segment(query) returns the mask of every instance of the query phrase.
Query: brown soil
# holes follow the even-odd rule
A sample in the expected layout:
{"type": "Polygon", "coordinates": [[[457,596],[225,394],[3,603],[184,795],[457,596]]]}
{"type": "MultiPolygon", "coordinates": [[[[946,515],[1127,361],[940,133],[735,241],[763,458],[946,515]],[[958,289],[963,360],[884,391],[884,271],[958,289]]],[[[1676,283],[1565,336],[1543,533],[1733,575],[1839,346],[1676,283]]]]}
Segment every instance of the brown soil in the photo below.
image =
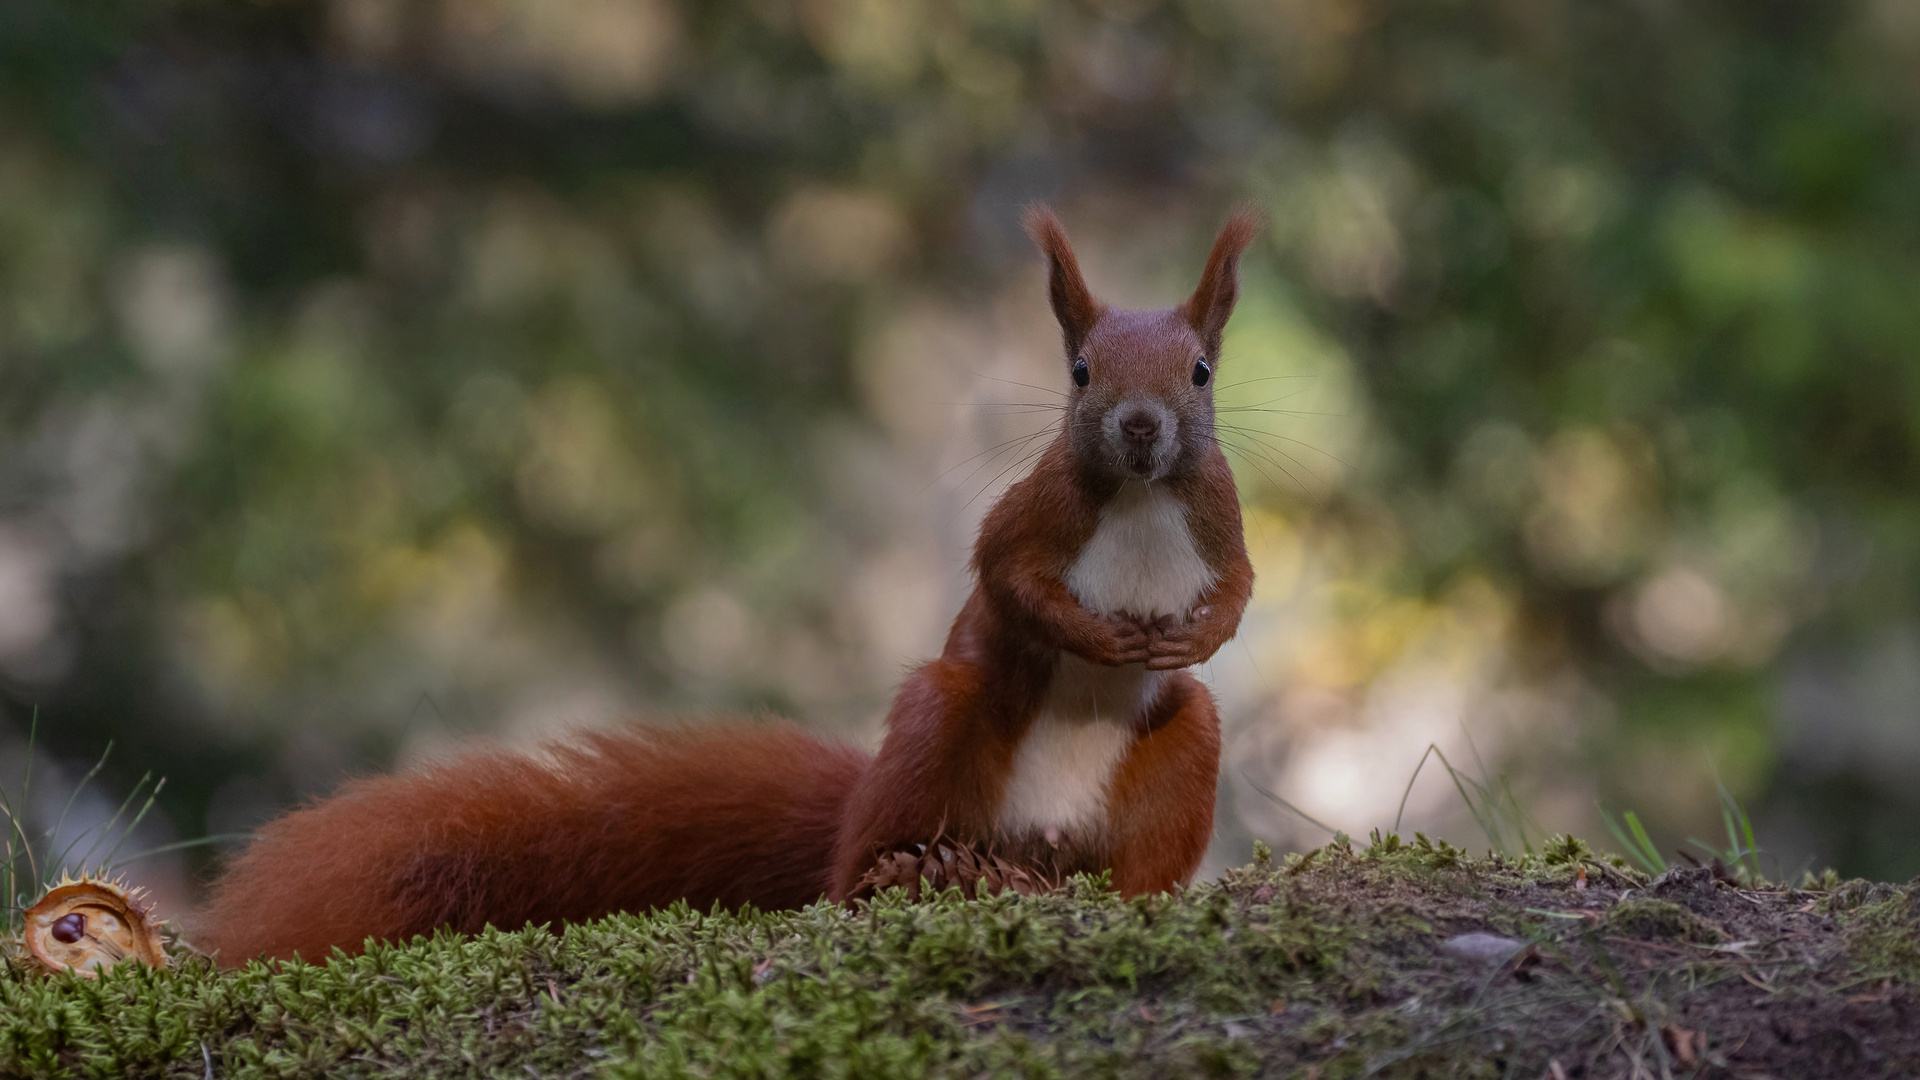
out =
{"type": "MultiPolygon", "coordinates": [[[[1599,859],[1569,840],[1557,860],[1466,859],[1390,839],[1366,851],[1327,848],[1289,864],[1272,882],[1247,881],[1249,902],[1272,901],[1291,879],[1358,912],[1400,909],[1432,930],[1430,935],[1376,937],[1384,980],[1369,1007],[1348,1014],[1355,1034],[1370,1043],[1361,1075],[1453,1075],[1485,1068],[1488,1075],[1566,1077],[1860,1078],[1920,1075],[1920,887],[1827,882],[1825,888],[1747,887],[1718,866],[1676,869],[1653,879],[1599,859]],[[1369,1025],[1380,1013],[1397,1013],[1404,1022],[1369,1025]]],[[[1278,1048],[1309,1064],[1318,1055],[1287,1034],[1285,1009],[1271,1024],[1278,1048]]]]}

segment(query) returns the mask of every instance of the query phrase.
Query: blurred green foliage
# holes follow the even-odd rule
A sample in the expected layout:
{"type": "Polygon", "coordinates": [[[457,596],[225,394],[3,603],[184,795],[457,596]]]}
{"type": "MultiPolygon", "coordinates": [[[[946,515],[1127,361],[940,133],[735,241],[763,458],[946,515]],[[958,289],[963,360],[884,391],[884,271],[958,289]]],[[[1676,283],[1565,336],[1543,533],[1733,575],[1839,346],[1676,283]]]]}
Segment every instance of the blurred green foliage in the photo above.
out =
{"type": "Polygon", "coordinates": [[[1913,772],[1920,764],[1920,495],[1920,204],[1913,199],[1920,19],[1906,3],[1500,4],[1369,0],[1029,2],[485,0],[113,4],[18,0],[0,9],[0,690],[15,734],[35,703],[54,752],[84,762],[117,737],[115,767],[166,774],[175,832],[212,831],[393,757],[421,725],[492,730],[534,711],[774,707],[844,731],[867,731],[903,661],[883,613],[901,606],[887,559],[913,533],[957,571],[961,552],[913,491],[940,470],[912,407],[977,381],[968,334],[1019,326],[1034,356],[1053,348],[1016,212],[1028,197],[1052,198],[1126,300],[1177,298],[1228,205],[1249,199],[1270,214],[1222,380],[1302,376],[1321,411],[1242,383],[1247,432],[1230,432],[1276,618],[1312,589],[1323,614],[1291,637],[1245,636],[1271,684],[1235,699],[1238,728],[1311,729],[1289,695],[1311,683],[1351,706],[1407,657],[1406,642],[1479,625],[1497,646],[1493,684],[1551,698],[1498,751],[1542,793],[1606,794],[1675,836],[1716,827],[1715,762],[1768,841],[1871,877],[1920,871],[1913,772]],[[1296,592],[1273,542],[1300,535],[1296,592]]]}

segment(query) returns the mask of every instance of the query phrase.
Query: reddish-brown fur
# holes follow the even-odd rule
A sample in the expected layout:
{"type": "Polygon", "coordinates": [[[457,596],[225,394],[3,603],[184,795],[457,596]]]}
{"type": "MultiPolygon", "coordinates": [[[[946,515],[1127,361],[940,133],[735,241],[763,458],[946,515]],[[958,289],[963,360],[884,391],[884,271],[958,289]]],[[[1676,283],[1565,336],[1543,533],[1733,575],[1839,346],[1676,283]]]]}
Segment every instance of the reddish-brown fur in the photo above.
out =
{"type": "Polygon", "coordinates": [[[1115,778],[1112,799],[1113,886],[1127,896],[1164,890],[1189,878],[1203,857],[1210,838],[1220,744],[1217,717],[1208,690],[1188,675],[1169,689],[1171,717],[1144,735],[1115,778]]]}
{"type": "MultiPolygon", "coordinates": [[[[849,893],[878,850],[920,841],[936,833],[1008,850],[1009,838],[995,835],[992,818],[1020,741],[1037,712],[1062,650],[1103,665],[1142,663],[1154,670],[1180,669],[1208,659],[1235,631],[1253,584],[1231,472],[1213,437],[1211,393],[1191,386],[1192,360],[1196,351],[1217,362],[1220,332],[1237,294],[1237,258],[1258,227],[1251,214],[1236,215],[1216,242],[1196,294],[1172,312],[1111,311],[1091,298],[1062,229],[1049,210],[1030,210],[1028,228],[1050,260],[1050,292],[1069,360],[1083,356],[1099,373],[1070,405],[1065,425],[1028,477],[1011,486],[985,517],[973,561],[979,583],[951,629],[941,658],[909,675],[887,720],[887,739],[850,805],[835,857],[834,897],[849,893]],[[1105,411],[1120,395],[1144,390],[1172,403],[1194,427],[1180,451],[1180,466],[1160,480],[1181,496],[1196,547],[1218,577],[1187,622],[1144,623],[1099,617],[1081,604],[1063,582],[1066,571],[1096,528],[1101,507],[1128,477],[1103,457],[1084,415],[1105,411]]],[[[1168,679],[1149,730],[1125,760],[1110,792],[1110,831],[1105,841],[1066,851],[1039,848],[1009,853],[1069,871],[1112,868],[1116,886],[1128,894],[1168,889],[1193,874],[1211,833],[1219,738],[1212,696],[1184,671],[1168,679]]]]}
{"type": "Polygon", "coordinates": [[[502,751],[471,754],[412,774],[351,781],[336,795],[268,824],[219,881],[198,937],[230,964],[261,954],[322,960],[335,946],[355,952],[367,937],[401,941],[444,925],[460,931],[582,920],[617,910],[644,910],[687,898],[701,905],[798,907],[817,899],[828,888],[824,862],[838,828],[841,805],[867,764],[866,753],[821,741],[791,727],[732,722],[671,730],[596,733],[554,748],[546,761],[502,751]]]}
{"type": "Polygon", "coordinates": [[[1196,292],[1177,308],[1152,313],[1109,309],[1091,297],[1059,221],[1037,206],[1026,223],[1049,260],[1049,290],[1070,364],[1083,359],[1094,374],[1071,394],[1064,426],[1031,474],[1011,487],[985,517],[974,554],[978,584],[954,623],[941,656],[911,673],[894,700],[883,746],[873,759],[784,727],[739,726],[593,736],[554,750],[549,763],[500,752],[472,756],[410,776],[368,779],[269,825],[217,884],[203,935],[228,964],[259,954],[314,957],[373,938],[399,939],[446,925],[461,930],[571,920],[674,902],[785,907],[849,895],[877,852],[946,835],[1063,871],[1111,869],[1115,886],[1128,895],[1172,888],[1192,876],[1210,839],[1219,747],[1218,717],[1209,691],[1182,669],[1210,658],[1235,632],[1253,584],[1232,475],[1214,439],[1212,392],[1193,383],[1196,359],[1218,364],[1221,333],[1237,294],[1237,258],[1259,227],[1252,214],[1236,215],[1216,240],[1196,292]],[[1060,839],[1006,834],[996,820],[1021,742],[1041,711],[1063,654],[1108,667],[1132,665],[1169,673],[1133,723],[1133,736],[1106,787],[1104,827],[1060,839]],[[1214,579],[1185,616],[1096,615],[1064,581],[1115,492],[1143,479],[1178,497],[1194,547],[1214,579]],[[1126,402],[1151,398],[1177,419],[1178,441],[1150,462],[1102,435],[1101,422],[1126,402]]]}

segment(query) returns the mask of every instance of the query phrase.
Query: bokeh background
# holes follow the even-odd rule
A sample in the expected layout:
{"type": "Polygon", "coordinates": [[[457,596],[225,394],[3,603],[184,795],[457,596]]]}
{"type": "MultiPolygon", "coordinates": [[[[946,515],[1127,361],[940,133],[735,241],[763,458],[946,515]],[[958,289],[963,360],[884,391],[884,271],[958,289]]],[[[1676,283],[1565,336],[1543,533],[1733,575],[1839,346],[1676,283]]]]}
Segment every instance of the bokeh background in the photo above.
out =
{"type": "MultiPolygon", "coordinates": [[[[934,653],[968,585],[964,559],[980,514],[1041,443],[1066,374],[1018,209],[1038,196],[1060,207],[1097,293],[1126,305],[1168,305],[1190,289],[1215,227],[1240,200],[1266,211],[1218,384],[1260,581],[1240,638],[1207,667],[1229,729],[1214,866],[1325,837],[1271,796],[1352,834],[1390,824],[1425,748],[1510,789],[1538,828],[1608,839],[1595,806],[1637,810],[1664,848],[1720,833],[1716,778],[1752,812],[1772,866],[1904,879],[1920,871],[1920,171],[1920,8],[1903,0],[1088,0],[742,0],[345,0],[115,4],[16,0],[0,6],[0,779],[15,798],[37,709],[36,781],[21,810],[46,829],[111,740],[115,748],[69,812],[64,839],[99,827],[146,772],[169,781],[127,850],[246,829],[353,773],[407,765],[483,736],[521,743],[623,718],[770,710],[868,745],[905,667],[934,653]]],[[[1404,825],[1485,846],[1452,781],[1431,766],[1411,786],[1404,825]]],[[[185,906],[216,853],[188,848],[129,867],[185,906]]]]}

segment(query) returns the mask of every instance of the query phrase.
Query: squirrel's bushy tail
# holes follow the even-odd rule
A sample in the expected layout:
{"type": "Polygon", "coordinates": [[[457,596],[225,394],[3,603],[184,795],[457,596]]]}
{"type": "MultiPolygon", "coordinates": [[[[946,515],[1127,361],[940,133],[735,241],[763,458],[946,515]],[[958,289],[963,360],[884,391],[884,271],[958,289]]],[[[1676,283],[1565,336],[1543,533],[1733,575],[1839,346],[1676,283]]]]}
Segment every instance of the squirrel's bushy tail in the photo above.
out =
{"type": "Polygon", "coordinates": [[[591,733],[537,757],[503,751],[477,752],[412,774],[352,780],[335,795],[268,823],[216,883],[197,936],[227,966],[261,955],[322,961],[335,946],[356,953],[368,937],[403,941],[445,925],[464,932],[583,920],[614,911],[642,911],[685,898],[697,908],[750,904],[765,909],[804,906],[826,893],[843,803],[870,759],[858,749],[819,740],[793,727],[724,723],[676,729],[591,733]]]}

